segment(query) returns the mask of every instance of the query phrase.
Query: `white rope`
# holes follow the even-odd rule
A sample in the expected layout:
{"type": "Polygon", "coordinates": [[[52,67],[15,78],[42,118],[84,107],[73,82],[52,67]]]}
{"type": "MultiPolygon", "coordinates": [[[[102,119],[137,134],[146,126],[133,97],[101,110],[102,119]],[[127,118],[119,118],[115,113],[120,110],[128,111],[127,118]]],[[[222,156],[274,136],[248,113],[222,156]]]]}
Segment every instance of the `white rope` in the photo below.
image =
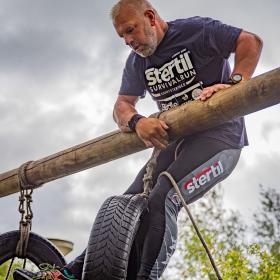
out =
{"type": "Polygon", "coordinates": [[[215,272],[218,279],[221,280],[222,280],[222,276],[217,267],[210,251],[194,219],[182,195],[176,182],[170,173],[169,173],[165,171],[161,173],[160,176],[165,176],[169,179],[171,183],[178,195],[180,199],[182,204],[186,211],[195,229],[196,233],[198,236],[208,256],[212,266],[215,272]]]}

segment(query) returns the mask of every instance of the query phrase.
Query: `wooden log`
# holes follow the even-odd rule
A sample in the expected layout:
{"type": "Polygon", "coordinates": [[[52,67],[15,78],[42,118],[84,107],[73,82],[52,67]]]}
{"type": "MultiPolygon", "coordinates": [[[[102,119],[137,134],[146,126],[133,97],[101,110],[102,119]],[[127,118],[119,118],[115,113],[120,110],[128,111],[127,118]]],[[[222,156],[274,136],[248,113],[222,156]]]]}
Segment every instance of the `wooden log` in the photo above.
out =
{"type": "MultiPolygon", "coordinates": [[[[280,102],[280,67],[250,80],[221,91],[212,96],[208,101],[196,101],[188,103],[160,114],[159,118],[164,120],[170,127],[169,135],[171,140],[183,135],[188,135],[214,127],[232,119],[252,113],[277,104],[280,102]]],[[[27,167],[26,176],[29,182],[34,185],[39,186],[47,182],[114,160],[145,149],[146,148],[135,133],[122,133],[118,130],[116,131],[44,158],[33,162],[27,167]]],[[[0,174],[0,198],[19,191],[18,168],[10,171],[0,174]]]]}

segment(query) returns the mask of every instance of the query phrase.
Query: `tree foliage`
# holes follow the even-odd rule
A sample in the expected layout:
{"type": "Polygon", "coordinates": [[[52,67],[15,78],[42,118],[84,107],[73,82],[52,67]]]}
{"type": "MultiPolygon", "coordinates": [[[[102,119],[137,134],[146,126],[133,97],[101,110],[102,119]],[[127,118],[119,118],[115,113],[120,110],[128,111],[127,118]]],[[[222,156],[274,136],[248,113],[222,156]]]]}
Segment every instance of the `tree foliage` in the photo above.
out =
{"type": "MultiPolygon", "coordinates": [[[[7,262],[6,262],[1,265],[0,266],[0,279],[2,280],[6,279],[6,276],[9,269],[10,263],[8,260],[7,262]]],[[[12,273],[14,269],[19,268],[22,266],[18,263],[14,263],[12,267],[10,275],[9,274],[8,280],[13,280],[12,273]]]]}
{"type": "MultiPolygon", "coordinates": [[[[220,271],[224,280],[276,280],[280,278],[280,194],[273,189],[267,189],[260,185],[260,207],[253,217],[253,225],[248,226],[242,219],[239,212],[223,208],[223,192],[221,186],[219,186],[205,198],[190,206],[193,215],[206,241],[220,271]]],[[[178,252],[175,264],[168,268],[168,272],[173,271],[172,276],[166,274],[163,278],[168,280],[195,279],[204,280],[202,279],[216,280],[217,278],[206,253],[191,224],[186,213],[180,215],[179,222],[180,233],[179,240],[177,247],[178,252]]]]}
{"type": "Polygon", "coordinates": [[[13,276],[12,276],[15,269],[20,268],[25,268],[30,271],[38,271],[38,267],[32,262],[30,260],[26,259],[26,264],[24,261],[24,259],[15,258],[13,262],[12,259],[9,260],[0,265],[0,280],[5,280],[8,274],[9,268],[10,270],[9,276],[7,280],[13,280],[13,276]],[[10,269],[10,267],[11,263],[12,265],[10,269]],[[25,267],[24,264],[24,262],[25,263],[25,267]]]}

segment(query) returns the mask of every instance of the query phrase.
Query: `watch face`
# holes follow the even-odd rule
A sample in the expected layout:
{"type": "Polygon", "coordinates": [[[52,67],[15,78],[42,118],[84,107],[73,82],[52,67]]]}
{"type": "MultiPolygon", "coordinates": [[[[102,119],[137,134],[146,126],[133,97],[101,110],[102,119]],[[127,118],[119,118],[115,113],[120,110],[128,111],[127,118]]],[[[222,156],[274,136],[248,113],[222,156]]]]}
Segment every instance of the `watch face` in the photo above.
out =
{"type": "Polygon", "coordinates": [[[197,100],[200,95],[202,91],[200,88],[197,88],[193,90],[192,93],[192,98],[195,100],[197,100]]]}
{"type": "Polygon", "coordinates": [[[234,83],[238,83],[242,81],[242,75],[240,74],[235,74],[232,76],[232,80],[234,83]]]}

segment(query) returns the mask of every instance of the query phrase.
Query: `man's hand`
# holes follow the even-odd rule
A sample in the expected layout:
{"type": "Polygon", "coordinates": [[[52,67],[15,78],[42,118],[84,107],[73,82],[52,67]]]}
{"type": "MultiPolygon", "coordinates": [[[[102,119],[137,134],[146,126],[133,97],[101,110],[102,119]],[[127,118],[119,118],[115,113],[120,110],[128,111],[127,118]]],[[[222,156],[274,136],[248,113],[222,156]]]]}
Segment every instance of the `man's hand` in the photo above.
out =
{"type": "Polygon", "coordinates": [[[169,128],[165,122],[161,120],[154,118],[141,118],[137,123],[135,129],[137,134],[141,140],[145,143],[146,147],[155,147],[160,149],[164,149],[167,147],[168,143],[168,134],[166,130],[170,129],[169,128]]]}
{"type": "Polygon", "coordinates": [[[215,85],[208,87],[204,88],[198,99],[204,101],[209,98],[215,93],[223,89],[225,89],[231,87],[231,85],[227,84],[215,84],[215,85]]]}

